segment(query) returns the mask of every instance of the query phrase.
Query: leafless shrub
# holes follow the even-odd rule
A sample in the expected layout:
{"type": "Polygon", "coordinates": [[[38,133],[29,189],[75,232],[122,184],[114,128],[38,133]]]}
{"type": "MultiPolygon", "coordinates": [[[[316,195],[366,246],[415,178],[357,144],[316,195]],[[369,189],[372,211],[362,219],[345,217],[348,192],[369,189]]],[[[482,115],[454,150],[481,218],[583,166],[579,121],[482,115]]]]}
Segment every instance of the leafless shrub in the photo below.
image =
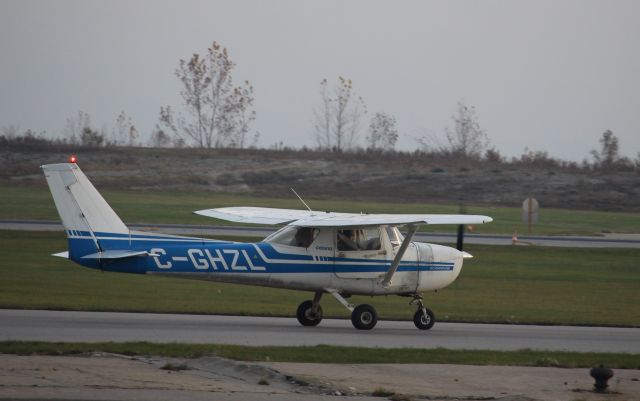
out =
{"type": "Polygon", "coordinates": [[[359,132],[362,115],[366,113],[366,106],[363,99],[354,92],[352,80],[338,76],[338,82],[330,94],[328,79],[321,80],[321,103],[314,111],[314,137],[319,148],[325,150],[331,150],[339,152],[352,148],[355,144],[359,132]]]}
{"type": "Polygon", "coordinates": [[[396,127],[396,118],[391,115],[385,113],[377,112],[372,118],[369,127],[369,132],[366,138],[367,148],[369,150],[393,151],[399,135],[396,127]]]}

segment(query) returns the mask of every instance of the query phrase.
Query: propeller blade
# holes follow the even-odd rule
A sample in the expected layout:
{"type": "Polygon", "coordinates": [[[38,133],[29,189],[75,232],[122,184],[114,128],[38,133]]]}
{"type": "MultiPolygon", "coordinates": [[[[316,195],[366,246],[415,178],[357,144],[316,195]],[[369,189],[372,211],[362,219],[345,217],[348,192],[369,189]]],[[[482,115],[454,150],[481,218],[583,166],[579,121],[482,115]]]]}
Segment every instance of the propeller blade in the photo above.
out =
{"type": "Polygon", "coordinates": [[[464,234],[465,226],[463,225],[458,225],[457,239],[457,243],[456,247],[459,251],[463,251],[464,234]]]}

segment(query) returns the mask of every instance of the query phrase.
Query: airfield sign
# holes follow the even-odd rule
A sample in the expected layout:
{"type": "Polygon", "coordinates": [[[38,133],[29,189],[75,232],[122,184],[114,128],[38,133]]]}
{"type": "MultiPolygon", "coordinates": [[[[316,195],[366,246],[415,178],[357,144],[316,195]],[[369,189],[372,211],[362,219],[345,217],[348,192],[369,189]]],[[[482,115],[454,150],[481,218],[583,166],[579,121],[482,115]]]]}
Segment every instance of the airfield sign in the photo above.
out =
{"type": "Polygon", "coordinates": [[[531,228],[533,223],[538,223],[539,211],[539,203],[535,198],[529,197],[523,201],[523,207],[522,219],[524,223],[527,223],[528,228],[528,232],[531,233],[531,228]]]}

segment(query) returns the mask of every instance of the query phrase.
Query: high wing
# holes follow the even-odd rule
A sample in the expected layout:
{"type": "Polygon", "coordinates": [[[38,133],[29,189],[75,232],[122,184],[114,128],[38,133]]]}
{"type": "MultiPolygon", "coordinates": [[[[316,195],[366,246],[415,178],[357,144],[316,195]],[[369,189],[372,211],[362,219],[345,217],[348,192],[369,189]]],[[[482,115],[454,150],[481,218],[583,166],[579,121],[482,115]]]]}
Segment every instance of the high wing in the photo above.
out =
{"type": "Polygon", "coordinates": [[[492,221],[491,217],[479,215],[416,214],[368,214],[325,212],[302,210],[254,207],[227,207],[211,209],[200,210],[193,213],[205,216],[235,222],[262,224],[284,224],[307,227],[354,227],[388,225],[420,224],[484,224],[492,221]]]}
{"type": "Polygon", "coordinates": [[[225,208],[208,209],[196,211],[193,213],[200,215],[235,222],[261,224],[279,224],[290,223],[302,219],[309,218],[321,212],[311,212],[307,210],[282,209],[274,208],[252,207],[223,207],[225,208]]]}

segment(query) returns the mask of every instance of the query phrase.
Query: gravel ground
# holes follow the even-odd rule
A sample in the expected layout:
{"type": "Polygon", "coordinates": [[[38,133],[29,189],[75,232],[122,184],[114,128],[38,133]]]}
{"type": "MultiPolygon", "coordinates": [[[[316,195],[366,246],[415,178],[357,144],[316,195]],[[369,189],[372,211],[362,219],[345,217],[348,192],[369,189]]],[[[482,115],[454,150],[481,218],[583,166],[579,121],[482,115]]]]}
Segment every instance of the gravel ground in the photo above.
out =
{"type": "Polygon", "coordinates": [[[384,399],[371,396],[376,389],[384,389],[397,394],[390,399],[402,400],[484,400],[493,399],[505,401],[550,400],[567,401],[590,400],[640,400],[640,370],[616,370],[608,395],[591,393],[592,382],[587,369],[570,369],[523,367],[395,364],[369,364],[365,365],[281,363],[243,363],[212,357],[187,360],[146,357],[132,357],[108,354],[96,354],[87,356],[30,356],[0,355],[0,399],[41,400],[197,400],[261,401],[266,400],[336,400],[338,396],[351,401],[384,399]]]}
{"type": "Polygon", "coordinates": [[[397,201],[437,203],[457,203],[461,201],[476,204],[519,206],[528,195],[536,197],[544,207],[612,211],[640,211],[640,173],[636,171],[596,171],[569,166],[563,167],[547,163],[494,163],[407,155],[353,154],[257,150],[150,149],[146,148],[95,148],[8,146],[0,149],[0,184],[21,185],[42,185],[45,181],[39,168],[41,164],[66,162],[70,153],[76,153],[83,169],[100,188],[143,190],[213,191],[275,197],[291,197],[290,186],[294,186],[299,193],[311,198],[336,198],[348,193],[350,199],[378,201],[397,201]]]}

